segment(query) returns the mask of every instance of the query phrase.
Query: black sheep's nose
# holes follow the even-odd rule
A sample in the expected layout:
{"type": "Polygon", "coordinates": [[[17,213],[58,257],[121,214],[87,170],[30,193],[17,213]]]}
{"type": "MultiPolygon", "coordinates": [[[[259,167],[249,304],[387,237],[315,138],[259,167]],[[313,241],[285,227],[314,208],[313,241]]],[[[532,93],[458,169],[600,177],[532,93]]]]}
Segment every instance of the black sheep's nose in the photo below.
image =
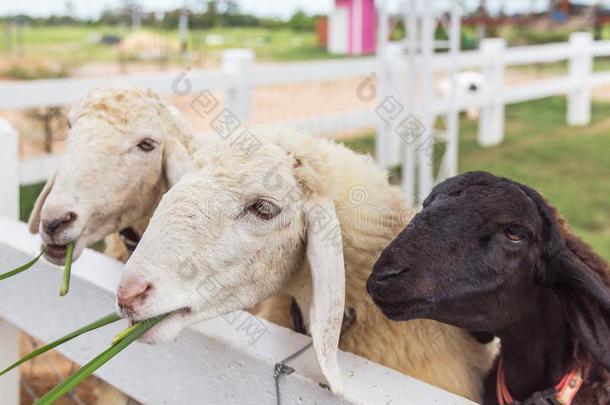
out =
{"type": "Polygon", "coordinates": [[[380,281],[384,281],[395,277],[401,275],[406,270],[402,269],[395,268],[391,268],[389,269],[385,269],[376,273],[373,273],[375,281],[380,282],[380,281]]]}
{"type": "Polygon", "coordinates": [[[404,268],[400,268],[394,265],[383,263],[381,259],[374,266],[373,271],[368,280],[366,286],[367,292],[374,297],[382,293],[387,287],[393,283],[392,279],[404,273],[405,269],[404,268]]]}
{"type": "Polygon", "coordinates": [[[44,230],[47,234],[52,236],[62,229],[64,229],[75,221],[77,217],[76,213],[70,211],[61,217],[60,218],[56,218],[50,221],[43,222],[43,226],[44,230]]]}
{"type": "Polygon", "coordinates": [[[397,276],[405,272],[405,267],[400,265],[400,260],[396,260],[392,255],[382,254],[381,256],[375,264],[373,268],[373,272],[371,278],[378,282],[386,280],[397,276]]]}

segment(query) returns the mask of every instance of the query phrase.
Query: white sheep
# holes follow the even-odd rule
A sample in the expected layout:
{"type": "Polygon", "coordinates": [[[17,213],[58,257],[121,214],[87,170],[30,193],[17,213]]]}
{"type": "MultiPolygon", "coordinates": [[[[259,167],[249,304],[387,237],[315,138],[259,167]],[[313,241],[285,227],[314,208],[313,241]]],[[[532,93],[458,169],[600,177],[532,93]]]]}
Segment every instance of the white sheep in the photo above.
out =
{"type": "Polygon", "coordinates": [[[165,192],[181,175],[177,168],[183,168],[183,161],[189,161],[196,142],[179,121],[152,91],[143,88],[110,86],[92,89],[69,114],[70,129],[65,152],[56,174],[47,182],[35,205],[29,221],[29,228],[32,233],[40,233],[48,248],[45,256],[51,262],[60,265],[64,263],[67,243],[75,242],[74,258],[77,259],[85,247],[110,235],[106,252],[119,260],[127,260],[126,250],[116,233],[122,230],[132,228],[138,233],[143,232],[157,204],[165,192]]]}
{"type": "Polygon", "coordinates": [[[491,349],[475,341],[468,332],[432,321],[423,320],[395,323],[388,320],[368,298],[364,286],[374,263],[383,249],[409,221],[413,214],[398,189],[388,184],[386,174],[377,168],[371,159],[357,154],[340,145],[287,132],[264,129],[253,131],[262,144],[253,155],[247,155],[230,142],[212,142],[204,153],[196,153],[190,170],[162,199],[138,247],[127,263],[117,294],[117,303],[123,314],[136,321],[171,312],[170,316],[144,336],[144,341],[154,343],[172,339],[187,325],[252,305],[280,292],[296,298],[312,337],[318,363],[333,392],[341,392],[341,378],[336,357],[339,338],[339,347],[473,400],[481,400],[482,379],[492,363],[491,349]],[[345,308],[355,310],[355,322],[339,337],[345,308]]]}
{"type": "MultiPolygon", "coordinates": [[[[46,258],[53,263],[60,265],[64,263],[67,243],[75,242],[74,260],[78,258],[84,248],[106,237],[105,253],[119,260],[126,261],[129,253],[118,235],[119,231],[130,229],[139,234],[143,233],[154,210],[162,195],[181,175],[176,168],[183,168],[196,144],[195,139],[189,134],[175,114],[170,111],[152,91],[140,88],[112,86],[92,89],[69,114],[70,130],[64,155],[57,173],[49,180],[38,198],[29,221],[29,228],[32,233],[40,232],[47,246],[46,258]]],[[[109,385],[103,384],[98,387],[98,403],[117,403],[116,397],[124,399],[124,395],[109,385]]]]}
{"type": "MultiPolygon", "coordinates": [[[[465,71],[456,74],[453,78],[446,78],[439,80],[436,84],[436,93],[443,99],[450,99],[454,90],[456,98],[473,97],[482,94],[485,81],[484,77],[481,73],[474,71],[465,71]]],[[[466,115],[469,120],[477,120],[479,117],[479,108],[471,106],[466,109],[466,115]]]]}

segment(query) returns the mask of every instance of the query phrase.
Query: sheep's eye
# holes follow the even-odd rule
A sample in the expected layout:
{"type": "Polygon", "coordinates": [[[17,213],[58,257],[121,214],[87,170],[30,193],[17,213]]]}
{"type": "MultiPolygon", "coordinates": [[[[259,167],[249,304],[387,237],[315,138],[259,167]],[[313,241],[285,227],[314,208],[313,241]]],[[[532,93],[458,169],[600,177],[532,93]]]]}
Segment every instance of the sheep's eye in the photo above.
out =
{"type": "Polygon", "coordinates": [[[72,127],[72,126],[69,120],[66,121],[66,122],[69,129],[73,128],[72,127]]]}
{"type": "Polygon", "coordinates": [[[137,145],[139,147],[138,148],[145,152],[149,152],[155,149],[156,146],[154,141],[148,138],[143,140],[137,145]]]}
{"type": "Polygon", "coordinates": [[[266,200],[259,199],[247,206],[247,211],[252,212],[260,218],[264,220],[269,220],[273,218],[279,214],[281,210],[278,206],[271,202],[266,200]]]}
{"type": "Polygon", "coordinates": [[[527,234],[527,231],[526,231],[522,228],[518,226],[512,225],[508,225],[504,230],[504,234],[506,238],[510,241],[514,243],[517,243],[522,241],[526,238],[527,234]]]}

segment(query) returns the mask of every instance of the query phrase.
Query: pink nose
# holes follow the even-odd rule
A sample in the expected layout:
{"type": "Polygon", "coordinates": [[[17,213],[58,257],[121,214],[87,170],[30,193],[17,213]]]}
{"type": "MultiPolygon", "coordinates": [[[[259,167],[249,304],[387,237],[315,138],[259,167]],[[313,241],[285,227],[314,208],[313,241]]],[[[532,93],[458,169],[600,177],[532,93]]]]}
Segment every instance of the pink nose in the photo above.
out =
{"type": "Polygon", "coordinates": [[[151,283],[146,282],[142,282],[138,280],[129,280],[121,283],[117,292],[117,300],[119,307],[123,310],[132,310],[135,304],[143,302],[150,293],[153,287],[151,283]]]}
{"type": "Polygon", "coordinates": [[[43,228],[46,233],[51,236],[55,235],[58,232],[66,228],[75,222],[78,216],[73,212],[71,211],[64,214],[57,218],[50,220],[43,220],[43,228]]]}

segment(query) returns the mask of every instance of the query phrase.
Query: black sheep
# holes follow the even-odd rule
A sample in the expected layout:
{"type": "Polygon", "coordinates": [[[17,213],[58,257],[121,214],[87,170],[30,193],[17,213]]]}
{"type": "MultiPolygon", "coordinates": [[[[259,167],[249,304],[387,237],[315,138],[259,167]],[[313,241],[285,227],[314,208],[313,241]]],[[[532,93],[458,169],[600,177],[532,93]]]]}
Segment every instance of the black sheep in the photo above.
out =
{"type": "Polygon", "coordinates": [[[485,334],[493,334],[501,339],[501,353],[485,382],[484,404],[510,404],[513,399],[523,404],[610,404],[610,271],[604,261],[586,244],[568,231],[564,222],[550,205],[534,190],[521,184],[483,172],[471,172],[451,178],[436,186],[424,203],[423,209],[383,252],[366,286],[377,305],[393,320],[431,319],[485,334]]]}

